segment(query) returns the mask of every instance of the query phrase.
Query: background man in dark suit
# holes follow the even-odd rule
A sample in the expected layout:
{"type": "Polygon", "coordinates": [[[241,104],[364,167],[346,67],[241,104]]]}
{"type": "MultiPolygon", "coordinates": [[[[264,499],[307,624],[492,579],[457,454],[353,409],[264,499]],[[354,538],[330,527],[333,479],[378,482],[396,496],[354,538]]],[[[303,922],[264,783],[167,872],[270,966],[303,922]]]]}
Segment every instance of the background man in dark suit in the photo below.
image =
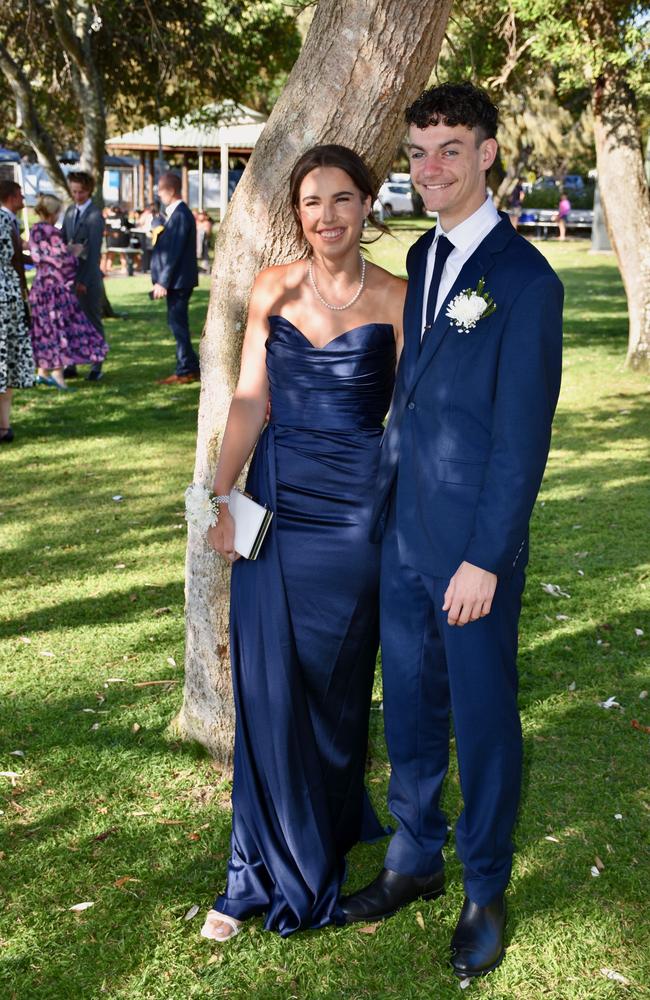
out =
{"type": "Polygon", "coordinates": [[[391,763],[389,806],[398,823],[381,874],[373,883],[341,903],[349,921],[377,919],[420,897],[433,898],[444,890],[443,849],[448,825],[440,806],[440,793],[448,765],[450,712],[453,719],[464,807],[456,826],[457,851],[464,868],[465,901],[452,941],[452,966],[461,978],[489,973],[503,959],[504,897],[512,866],[512,834],[520,795],[522,743],[517,703],[517,632],[528,550],[528,524],[545,467],[560,384],[563,288],[542,254],[515,232],[506,215],[498,213],[486,193],[486,174],[497,155],[497,111],[485,92],[469,84],[446,84],[426,91],[407,111],[412,179],[428,210],[438,211],[438,225],[420,238],[409,251],[403,349],[392,407],[382,445],[374,523],[385,524],[382,549],[381,622],[385,732],[391,763]]]}
{"type": "Polygon", "coordinates": [[[192,346],[189,326],[188,307],[193,290],[198,284],[198,270],[196,256],[196,225],[192,212],[180,198],[181,188],[181,179],[171,171],[161,175],[158,184],[158,195],[165,209],[166,222],[163,231],[159,234],[152,251],[151,272],[154,299],[167,298],[167,321],[176,341],[176,372],[166,378],[159,380],[159,384],[187,383],[200,380],[199,360],[192,346]]]}
{"type": "MultiPolygon", "coordinates": [[[[81,306],[88,319],[104,337],[103,318],[103,281],[100,263],[104,224],[101,209],[91,200],[95,182],[91,175],[83,171],[69,172],[67,179],[73,202],[65,212],[62,229],[66,242],[70,244],[80,244],[84,247],[78,258],[75,289],[81,306]]],[[[103,377],[102,362],[92,364],[88,377],[88,381],[98,381],[103,377]]],[[[65,367],[64,373],[65,377],[74,377],[77,373],[76,365],[65,367]]]]}

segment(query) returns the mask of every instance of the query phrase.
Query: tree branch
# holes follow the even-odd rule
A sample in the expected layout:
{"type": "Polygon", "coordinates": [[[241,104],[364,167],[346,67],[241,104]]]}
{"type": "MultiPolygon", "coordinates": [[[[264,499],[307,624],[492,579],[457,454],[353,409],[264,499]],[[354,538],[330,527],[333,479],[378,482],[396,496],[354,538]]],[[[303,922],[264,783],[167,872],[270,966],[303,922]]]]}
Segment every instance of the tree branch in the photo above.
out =
{"type": "Polygon", "coordinates": [[[2,40],[0,40],[0,68],[7,80],[14,96],[16,111],[16,123],[36,152],[38,161],[46,170],[59,194],[67,199],[68,193],[66,178],[58,161],[52,137],[42,124],[36,111],[31,85],[23,71],[13,58],[2,40]]]}

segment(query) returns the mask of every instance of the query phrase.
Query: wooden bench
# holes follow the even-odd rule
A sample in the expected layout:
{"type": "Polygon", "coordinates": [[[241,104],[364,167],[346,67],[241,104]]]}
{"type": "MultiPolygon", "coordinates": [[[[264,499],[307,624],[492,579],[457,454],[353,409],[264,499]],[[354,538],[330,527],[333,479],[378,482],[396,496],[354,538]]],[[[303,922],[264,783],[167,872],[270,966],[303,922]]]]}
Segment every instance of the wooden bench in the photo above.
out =
{"type": "MultiPolygon", "coordinates": [[[[531,210],[529,214],[524,210],[518,224],[518,231],[533,231],[536,239],[546,240],[549,236],[549,230],[559,233],[559,226],[555,218],[556,212],[548,210],[531,210]],[[533,219],[526,219],[528,214],[537,216],[533,219]]],[[[590,210],[571,210],[566,219],[567,232],[575,231],[582,232],[587,236],[591,234],[594,213],[590,210]]]]}

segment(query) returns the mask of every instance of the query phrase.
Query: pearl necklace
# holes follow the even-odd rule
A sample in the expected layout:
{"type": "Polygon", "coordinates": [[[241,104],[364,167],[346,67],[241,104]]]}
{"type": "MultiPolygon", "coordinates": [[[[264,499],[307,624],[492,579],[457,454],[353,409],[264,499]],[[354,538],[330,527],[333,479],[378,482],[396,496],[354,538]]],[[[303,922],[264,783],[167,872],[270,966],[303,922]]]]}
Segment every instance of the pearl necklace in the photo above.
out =
{"type": "Polygon", "coordinates": [[[313,261],[310,257],[308,264],[308,274],[311,285],[317,298],[321,304],[330,310],[337,311],[341,311],[346,310],[356,303],[364,288],[366,269],[366,262],[364,257],[360,253],[361,269],[360,283],[358,290],[350,301],[343,305],[333,305],[325,300],[320,293],[315,280],[313,272],[313,261]]]}

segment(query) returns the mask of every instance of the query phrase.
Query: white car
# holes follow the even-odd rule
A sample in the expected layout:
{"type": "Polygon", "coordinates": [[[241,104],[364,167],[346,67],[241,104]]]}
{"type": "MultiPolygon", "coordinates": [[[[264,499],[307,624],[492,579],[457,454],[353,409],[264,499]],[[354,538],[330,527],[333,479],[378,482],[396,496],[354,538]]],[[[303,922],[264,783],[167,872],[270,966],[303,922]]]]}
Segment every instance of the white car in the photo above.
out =
{"type": "Polygon", "coordinates": [[[380,204],[386,217],[402,214],[411,214],[413,210],[412,195],[410,183],[398,182],[388,180],[380,187],[377,200],[380,204]]]}

